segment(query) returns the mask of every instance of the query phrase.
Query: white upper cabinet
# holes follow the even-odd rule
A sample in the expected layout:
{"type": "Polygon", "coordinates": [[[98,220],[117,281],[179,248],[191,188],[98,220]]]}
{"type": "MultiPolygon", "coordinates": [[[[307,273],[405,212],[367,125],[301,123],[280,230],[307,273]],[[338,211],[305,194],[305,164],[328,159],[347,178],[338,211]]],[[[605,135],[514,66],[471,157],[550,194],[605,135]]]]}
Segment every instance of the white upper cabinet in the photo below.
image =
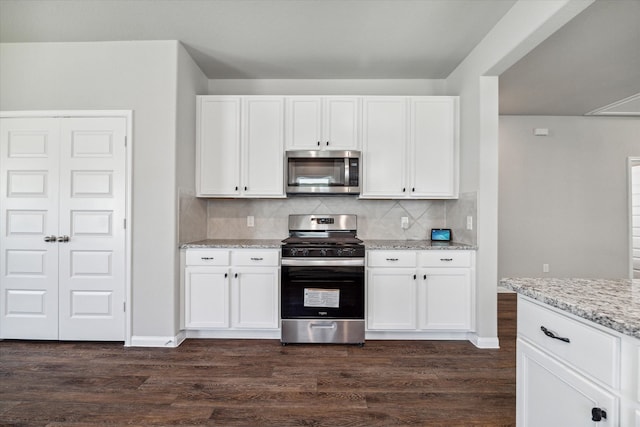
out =
{"type": "Polygon", "coordinates": [[[458,97],[426,96],[424,97],[364,97],[363,102],[363,187],[361,198],[456,198],[458,194],[458,97]]]}
{"type": "Polygon", "coordinates": [[[362,156],[363,172],[361,197],[394,197],[403,197],[406,192],[406,177],[404,172],[406,168],[407,122],[407,102],[405,97],[366,97],[363,101],[363,151],[362,156]]]}
{"type": "Polygon", "coordinates": [[[286,147],[290,150],[355,150],[359,148],[360,108],[360,98],[353,96],[294,96],[286,98],[286,147]]]}
{"type": "Polygon", "coordinates": [[[284,137],[284,100],[280,97],[246,97],[243,103],[243,137],[241,171],[242,169],[242,194],[247,197],[284,197],[284,171],[283,167],[284,137]]]}
{"type": "Polygon", "coordinates": [[[283,173],[284,129],[284,97],[278,97],[198,96],[197,122],[196,187],[198,197],[284,197],[283,173]]]}

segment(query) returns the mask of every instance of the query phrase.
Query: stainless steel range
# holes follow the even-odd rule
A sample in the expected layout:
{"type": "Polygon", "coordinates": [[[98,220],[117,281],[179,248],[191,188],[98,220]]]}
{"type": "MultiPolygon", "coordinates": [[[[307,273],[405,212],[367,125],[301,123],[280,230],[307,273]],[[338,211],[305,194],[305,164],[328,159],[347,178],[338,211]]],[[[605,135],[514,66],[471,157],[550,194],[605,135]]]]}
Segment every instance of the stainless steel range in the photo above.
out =
{"type": "Polygon", "coordinates": [[[281,341],[283,345],[290,343],[329,343],[364,344],[365,326],[364,314],[365,298],[364,262],[365,248],[361,240],[356,237],[357,227],[357,215],[289,215],[289,237],[283,241],[282,252],[281,287],[281,308],[282,328],[281,341]]]}

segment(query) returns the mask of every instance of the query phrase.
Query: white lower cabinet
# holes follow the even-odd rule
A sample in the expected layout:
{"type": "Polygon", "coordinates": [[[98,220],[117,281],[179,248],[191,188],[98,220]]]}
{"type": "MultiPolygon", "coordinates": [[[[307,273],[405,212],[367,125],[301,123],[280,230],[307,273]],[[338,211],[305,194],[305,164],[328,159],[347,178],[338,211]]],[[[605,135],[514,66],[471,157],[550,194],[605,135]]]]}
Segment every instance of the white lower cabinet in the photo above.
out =
{"type": "Polygon", "coordinates": [[[541,427],[618,426],[617,399],[605,389],[597,385],[559,362],[554,358],[540,351],[522,340],[518,340],[518,364],[519,396],[527,396],[518,402],[518,426],[541,427]],[[594,421],[598,416],[598,410],[600,415],[600,421],[594,421]]]}
{"type": "Polygon", "coordinates": [[[371,338],[406,339],[456,339],[465,338],[457,333],[466,333],[473,330],[475,307],[474,255],[472,251],[430,250],[410,251],[400,250],[369,250],[368,254],[367,293],[367,329],[371,338]],[[382,335],[375,331],[388,332],[382,335]]]}
{"type": "Polygon", "coordinates": [[[185,259],[184,294],[184,326],[188,337],[257,338],[279,338],[279,284],[280,278],[279,253],[278,249],[239,249],[235,250],[215,249],[187,249],[185,259]]]}
{"type": "Polygon", "coordinates": [[[520,295],[518,301],[517,380],[517,427],[562,427],[599,426],[640,427],[640,340],[617,332],[520,295]]]}

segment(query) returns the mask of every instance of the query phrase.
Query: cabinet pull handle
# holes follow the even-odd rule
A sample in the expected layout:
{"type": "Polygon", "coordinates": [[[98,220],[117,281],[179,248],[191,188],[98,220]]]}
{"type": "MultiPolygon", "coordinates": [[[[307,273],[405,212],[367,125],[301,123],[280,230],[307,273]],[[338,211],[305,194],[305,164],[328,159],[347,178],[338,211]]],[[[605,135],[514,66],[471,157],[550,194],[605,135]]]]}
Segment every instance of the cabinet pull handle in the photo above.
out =
{"type": "Polygon", "coordinates": [[[320,144],[320,141],[317,141],[317,145],[319,148],[320,144]]]}
{"type": "Polygon", "coordinates": [[[329,146],[329,141],[326,141],[326,146],[329,146]]]}
{"type": "Polygon", "coordinates": [[[60,236],[57,238],[57,242],[68,242],[70,238],[68,237],[70,236],[65,235],[64,236],[60,236]]]}
{"type": "Polygon", "coordinates": [[[415,188],[412,188],[412,192],[415,192],[415,188]]]}
{"type": "Polygon", "coordinates": [[[201,259],[206,261],[207,260],[212,260],[215,258],[213,257],[201,257],[201,259]]]}
{"type": "Polygon", "coordinates": [[[423,280],[426,280],[427,279],[427,275],[425,274],[424,273],[423,280]]]}
{"type": "Polygon", "coordinates": [[[417,275],[414,274],[413,277],[414,281],[415,280],[417,279],[417,275]]]}
{"type": "Polygon", "coordinates": [[[403,193],[406,192],[406,188],[403,188],[402,191],[403,193]]]}
{"type": "Polygon", "coordinates": [[[607,418],[607,414],[606,411],[601,408],[595,407],[591,409],[592,415],[592,421],[597,422],[607,418]]]}
{"type": "Polygon", "coordinates": [[[227,278],[228,277],[228,273],[225,273],[224,277],[227,278]]]}
{"type": "Polygon", "coordinates": [[[440,261],[447,262],[453,261],[453,258],[440,258],[440,261]]]}
{"type": "Polygon", "coordinates": [[[546,327],[542,326],[540,328],[544,334],[548,337],[562,341],[568,343],[570,343],[570,339],[565,337],[561,337],[557,335],[553,332],[549,330],[546,327]]]}
{"type": "Polygon", "coordinates": [[[239,187],[237,185],[235,188],[235,191],[238,191],[239,187]]]}
{"type": "Polygon", "coordinates": [[[244,188],[244,191],[247,191],[248,187],[246,185],[244,188]]]}
{"type": "Polygon", "coordinates": [[[387,261],[397,261],[400,259],[396,258],[386,258],[387,261]]]}
{"type": "Polygon", "coordinates": [[[261,257],[251,257],[251,260],[256,261],[261,261],[264,259],[261,257]]]}
{"type": "Polygon", "coordinates": [[[49,236],[45,236],[44,239],[45,242],[57,242],[57,236],[53,235],[49,236]]]}
{"type": "Polygon", "coordinates": [[[234,278],[237,278],[238,277],[238,273],[235,273],[234,276],[234,278]]]}

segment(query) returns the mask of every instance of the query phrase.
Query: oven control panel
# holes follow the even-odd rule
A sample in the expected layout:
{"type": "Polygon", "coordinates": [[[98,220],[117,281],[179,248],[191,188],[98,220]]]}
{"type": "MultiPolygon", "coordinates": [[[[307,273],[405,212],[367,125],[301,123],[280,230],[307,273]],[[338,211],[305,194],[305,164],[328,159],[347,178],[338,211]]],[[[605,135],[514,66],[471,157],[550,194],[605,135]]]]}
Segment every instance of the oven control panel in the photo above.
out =
{"type": "Polygon", "coordinates": [[[282,246],[282,257],[341,257],[360,258],[365,256],[365,248],[361,245],[353,246],[341,247],[337,246],[319,247],[312,247],[308,246],[302,247],[282,246]]]}

